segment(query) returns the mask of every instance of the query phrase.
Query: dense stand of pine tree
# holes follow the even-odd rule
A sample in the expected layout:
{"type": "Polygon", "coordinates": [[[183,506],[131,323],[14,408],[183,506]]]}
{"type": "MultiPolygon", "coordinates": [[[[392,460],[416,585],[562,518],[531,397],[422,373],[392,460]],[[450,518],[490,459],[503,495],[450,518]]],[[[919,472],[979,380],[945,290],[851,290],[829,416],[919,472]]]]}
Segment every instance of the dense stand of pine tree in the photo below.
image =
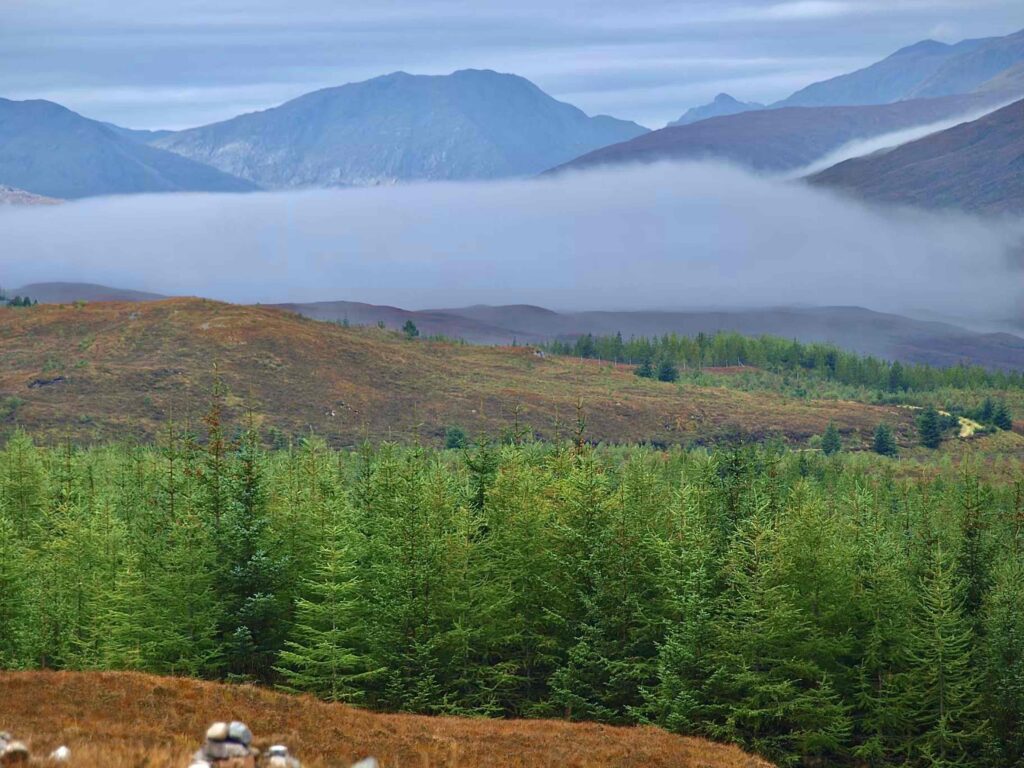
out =
{"type": "Polygon", "coordinates": [[[968,389],[1024,389],[1024,371],[991,371],[979,366],[957,366],[941,368],[924,365],[909,365],[856,354],[828,344],[799,342],[770,336],[753,337],[729,332],[715,334],[698,334],[692,337],[673,333],[655,337],[596,336],[588,334],[571,341],[555,341],[545,346],[552,353],[638,365],[639,374],[651,377],[659,364],[666,362],[688,369],[699,369],[704,366],[751,366],[773,371],[813,373],[825,380],[892,393],[925,392],[945,388],[968,389]]]}
{"type": "Polygon", "coordinates": [[[983,483],[970,469],[942,470],[931,480],[902,480],[880,456],[833,457],[750,448],[713,452],[595,449],[582,445],[480,445],[453,452],[388,446],[334,453],[317,441],[267,454],[252,432],[227,440],[214,410],[200,443],[169,428],[157,447],[39,448],[19,433],[0,452],[0,666],[13,668],[138,669],[167,674],[253,680],[390,710],[644,722],[739,743],[785,765],[1024,766],[1024,482],[983,483]]]}

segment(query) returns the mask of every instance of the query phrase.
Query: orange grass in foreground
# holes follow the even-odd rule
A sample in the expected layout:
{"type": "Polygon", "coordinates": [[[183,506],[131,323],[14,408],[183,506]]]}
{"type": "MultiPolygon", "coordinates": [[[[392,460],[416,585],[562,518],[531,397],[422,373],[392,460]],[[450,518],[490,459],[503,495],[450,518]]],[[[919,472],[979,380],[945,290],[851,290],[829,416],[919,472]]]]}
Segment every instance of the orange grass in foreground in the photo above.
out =
{"type": "Polygon", "coordinates": [[[36,757],[44,756],[63,743],[72,749],[71,766],[102,766],[109,768],[185,766],[210,722],[219,719],[242,719],[253,729],[257,746],[263,749],[274,743],[287,743],[308,768],[345,766],[369,754],[377,756],[383,768],[558,766],[643,766],[647,768],[771,768],[770,764],[733,747],[675,735],[650,727],[626,728],[552,721],[510,721],[383,714],[257,688],[126,673],[0,672],[0,726],[26,741],[36,757]]]}

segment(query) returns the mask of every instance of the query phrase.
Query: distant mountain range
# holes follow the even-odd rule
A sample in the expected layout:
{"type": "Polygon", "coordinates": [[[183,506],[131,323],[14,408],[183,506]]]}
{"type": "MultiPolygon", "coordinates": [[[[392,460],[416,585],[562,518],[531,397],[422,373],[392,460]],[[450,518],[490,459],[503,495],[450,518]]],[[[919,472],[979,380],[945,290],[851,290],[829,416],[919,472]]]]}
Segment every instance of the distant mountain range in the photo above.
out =
{"type": "MultiPolygon", "coordinates": [[[[410,75],[402,72],[307,94],[274,108],[183,131],[135,130],[91,120],[50,102],[0,100],[0,183],[38,196],[69,199],[98,195],[183,191],[220,191],[389,184],[398,182],[506,178],[619,163],[715,159],[760,171],[793,173],[821,161],[849,143],[914,128],[940,129],[937,124],[992,109],[1024,95],[1024,31],[1003,37],[964,41],[953,45],[930,41],[919,42],[859,71],[814,84],[769,107],[720,94],[712,103],[691,109],[671,126],[655,131],[607,116],[590,117],[571,105],[556,100],[522,77],[485,70],[461,70],[445,76],[410,75]]],[[[882,164],[901,155],[879,155],[874,159],[882,164]]],[[[1011,186],[1020,176],[1000,176],[1011,186]]]]}
{"type": "Polygon", "coordinates": [[[754,102],[742,102],[726,93],[719,93],[711,103],[690,109],[675,121],[668,123],[668,126],[686,125],[710,118],[730,115],[757,110],[764,109],[765,105],[754,102]]]}
{"type": "Polygon", "coordinates": [[[811,177],[811,183],[842,189],[874,202],[905,204],[926,207],[952,207],[988,213],[1024,213],[1024,99],[975,121],[968,122],[892,149],[849,160],[811,177]]]}
{"type": "Polygon", "coordinates": [[[98,195],[182,191],[237,192],[256,189],[252,183],[231,176],[211,167],[122,136],[106,125],[83,117],[59,105],[46,101],[14,101],[0,98],[0,183],[48,197],[71,199],[98,195]]]}
{"type": "Polygon", "coordinates": [[[952,46],[929,39],[901,49],[883,60],[863,69],[808,86],[772,106],[777,107],[799,106],[810,107],[884,104],[902,100],[939,97],[973,91],[1004,71],[1024,60],[1024,30],[1008,36],[963,41],[952,46]]]}
{"type": "Polygon", "coordinates": [[[310,93],[272,109],[241,116],[221,123],[155,137],[153,144],[268,188],[361,185],[420,180],[488,179],[535,174],[597,148],[641,135],[648,130],[634,123],[603,116],[590,117],[575,107],[555,100],[523,77],[483,70],[461,70],[447,76],[419,76],[400,72],[362,82],[310,93]]]}
{"type": "MultiPolygon", "coordinates": [[[[632,336],[653,336],[671,332],[688,335],[732,331],[750,335],[766,334],[808,342],[829,342],[858,353],[907,362],[946,366],[975,363],[992,369],[1024,369],[1024,338],[1010,333],[979,333],[950,323],[926,321],[855,307],[778,308],[674,311],[598,311],[563,313],[531,305],[487,306],[418,310],[345,301],[273,305],[318,320],[369,326],[380,324],[399,330],[408,319],[415,323],[423,336],[441,335],[477,344],[534,344],[555,339],[571,339],[587,333],[632,336]]],[[[71,303],[78,300],[131,302],[160,300],[165,296],[92,284],[66,283],[39,283],[8,291],[8,295],[26,295],[42,303],[71,303]]]]}
{"type": "Polygon", "coordinates": [[[560,167],[556,171],[574,170],[619,164],[687,160],[720,160],[758,171],[787,172],[803,168],[849,143],[938,122],[995,107],[1009,100],[1005,94],[989,91],[982,93],[898,102],[885,105],[821,107],[792,107],[751,111],[653,131],[631,140],[596,150],[560,167]]]}

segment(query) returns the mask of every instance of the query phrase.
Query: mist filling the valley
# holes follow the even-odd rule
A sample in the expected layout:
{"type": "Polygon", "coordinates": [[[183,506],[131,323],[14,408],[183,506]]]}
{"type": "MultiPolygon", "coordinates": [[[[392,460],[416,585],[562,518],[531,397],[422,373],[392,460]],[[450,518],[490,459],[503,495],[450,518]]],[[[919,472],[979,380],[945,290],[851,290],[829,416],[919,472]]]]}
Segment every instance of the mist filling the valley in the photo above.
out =
{"type": "Polygon", "coordinates": [[[630,309],[807,304],[864,306],[883,311],[941,314],[981,322],[1021,318],[1024,294],[1020,256],[1024,221],[979,219],[961,214],[877,209],[797,183],[763,178],[729,167],[709,164],[663,164],[584,172],[543,179],[241,194],[180,194],[91,199],[47,208],[0,210],[4,247],[0,260],[0,285],[12,287],[35,281],[88,281],[179,295],[197,295],[238,302],[275,302],[343,299],[416,308],[474,304],[532,303],[559,309],[630,309]]]}

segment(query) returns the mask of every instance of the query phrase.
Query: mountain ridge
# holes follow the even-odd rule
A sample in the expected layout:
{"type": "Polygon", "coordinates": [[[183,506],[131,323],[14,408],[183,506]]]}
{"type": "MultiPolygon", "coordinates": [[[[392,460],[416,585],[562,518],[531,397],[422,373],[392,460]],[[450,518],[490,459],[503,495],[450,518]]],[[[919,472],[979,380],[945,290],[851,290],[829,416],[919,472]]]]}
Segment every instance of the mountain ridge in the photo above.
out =
{"type": "Polygon", "coordinates": [[[838,189],[877,203],[895,203],[933,208],[955,208],[984,213],[1024,213],[1024,98],[986,116],[885,151],[845,161],[810,177],[811,184],[838,189]]]}
{"type": "Polygon", "coordinates": [[[15,101],[0,98],[0,183],[52,198],[74,199],[99,195],[181,191],[254,191],[257,187],[251,183],[231,176],[213,168],[124,137],[102,123],[84,117],[58,104],[43,100],[15,101]]]}
{"type": "Polygon", "coordinates": [[[525,78],[486,70],[459,70],[449,75],[411,75],[400,71],[365,81],[317,90],[266,110],[154,138],[153,145],[213,166],[266,187],[352,186],[422,180],[486,179],[536,174],[550,167],[555,157],[565,161],[596,147],[640,135],[648,130],[637,124],[602,115],[591,117],[572,105],[555,100],[525,78]]]}

